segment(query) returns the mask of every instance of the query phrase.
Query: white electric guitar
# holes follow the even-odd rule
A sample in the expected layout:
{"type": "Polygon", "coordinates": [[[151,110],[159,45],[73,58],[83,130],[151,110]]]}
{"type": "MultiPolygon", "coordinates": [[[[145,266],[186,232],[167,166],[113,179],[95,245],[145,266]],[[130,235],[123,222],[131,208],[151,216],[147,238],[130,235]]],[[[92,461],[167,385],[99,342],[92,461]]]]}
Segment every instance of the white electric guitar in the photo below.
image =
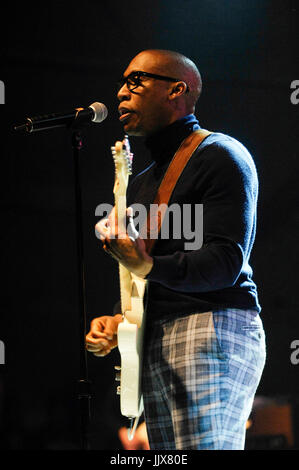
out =
{"type": "MultiPolygon", "coordinates": [[[[120,396],[120,403],[121,413],[130,419],[130,427],[128,435],[129,439],[133,438],[138,422],[139,418],[143,411],[143,402],[141,386],[143,340],[145,319],[143,301],[146,285],[146,281],[136,276],[119,263],[121,309],[123,317],[123,321],[119,324],[118,331],[118,346],[121,358],[120,377],[120,385],[117,392],[120,396]]],[[[118,223],[118,229],[119,233],[126,233],[127,229],[127,212],[126,194],[129,176],[132,172],[132,163],[133,155],[130,151],[129,141],[126,135],[123,142],[116,142],[115,146],[111,148],[115,166],[115,182],[114,186],[115,212],[118,223]]],[[[135,236],[133,236],[134,228],[131,227],[130,233],[134,239],[138,234],[135,230],[135,236]]]]}

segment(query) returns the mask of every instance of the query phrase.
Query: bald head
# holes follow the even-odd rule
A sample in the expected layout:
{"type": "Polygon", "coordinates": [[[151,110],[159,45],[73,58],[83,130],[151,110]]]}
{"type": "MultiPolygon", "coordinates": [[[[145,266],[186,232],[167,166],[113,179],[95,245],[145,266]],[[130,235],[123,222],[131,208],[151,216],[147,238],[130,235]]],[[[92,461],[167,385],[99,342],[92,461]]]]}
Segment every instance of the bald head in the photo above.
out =
{"type": "Polygon", "coordinates": [[[173,77],[183,81],[187,84],[189,91],[184,96],[188,112],[193,113],[197,102],[201,93],[202,87],[202,82],[200,73],[194,62],[182,54],[174,51],[159,49],[148,49],[150,50],[145,50],[139,53],[135,58],[144,59],[151,68],[152,73],[173,77]]]}
{"type": "Polygon", "coordinates": [[[143,136],[148,136],[152,134],[189,114],[194,113],[196,104],[201,92],[201,77],[196,65],[189,59],[181,54],[176,52],[165,50],[150,49],[141,52],[133,58],[123,75],[123,83],[118,91],[120,121],[122,122],[125,131],[128,135],[143,136]]]}

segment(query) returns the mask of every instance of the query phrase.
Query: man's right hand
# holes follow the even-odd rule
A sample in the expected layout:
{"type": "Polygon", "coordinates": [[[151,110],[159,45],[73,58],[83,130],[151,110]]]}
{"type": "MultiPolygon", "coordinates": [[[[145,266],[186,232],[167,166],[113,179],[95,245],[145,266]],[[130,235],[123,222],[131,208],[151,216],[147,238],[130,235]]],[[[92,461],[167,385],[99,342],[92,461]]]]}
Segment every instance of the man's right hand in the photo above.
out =
{"type": "Polygon", "coordinates": [[[103,316],[95,318],[91,322],[90,330],[86,336],[86,349],[92,353],[96,356],[101,357],[106,356],[111,350],[117,346],[117,331],[118,325],[122,320],[122,315],[118,314],[114,316],[103,316]]]}

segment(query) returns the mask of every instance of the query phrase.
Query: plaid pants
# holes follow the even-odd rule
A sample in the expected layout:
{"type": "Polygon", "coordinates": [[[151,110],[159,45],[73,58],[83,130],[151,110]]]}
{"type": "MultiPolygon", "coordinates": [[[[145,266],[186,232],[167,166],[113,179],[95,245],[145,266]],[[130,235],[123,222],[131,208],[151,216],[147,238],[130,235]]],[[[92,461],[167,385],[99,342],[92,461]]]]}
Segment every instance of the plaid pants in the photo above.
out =
{"type": "Polygon", "coordinates": [[[158,320],[147,327],[144,356],[143,383],[144,412],[151,449],[180,450],[196,449],[225,450],[244,450],[246,424],[265,363],[265,339],[263,327],[260,317],[255,311],[235,309],[226,309],[219,311],[193,314],[174,319],[158,320]]]}

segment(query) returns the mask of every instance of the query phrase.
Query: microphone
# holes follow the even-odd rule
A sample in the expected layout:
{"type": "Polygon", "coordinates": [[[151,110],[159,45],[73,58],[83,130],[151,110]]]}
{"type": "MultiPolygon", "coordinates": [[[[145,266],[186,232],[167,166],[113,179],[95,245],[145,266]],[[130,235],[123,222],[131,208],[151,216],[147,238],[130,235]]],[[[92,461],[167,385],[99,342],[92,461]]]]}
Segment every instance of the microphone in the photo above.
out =
{"type": "Polygon", "coordinates": [[[91,123],[92,122],[99,123],[106,119],[108,112],[107,107],[102,103],[96,102],[85,108],[77,108],[69,112],[61,112],[27,118],[25,124],[13,127],[15,131],[24,131],[30,133],[53,128],[62,127],[77,128],[91,123]]]}

